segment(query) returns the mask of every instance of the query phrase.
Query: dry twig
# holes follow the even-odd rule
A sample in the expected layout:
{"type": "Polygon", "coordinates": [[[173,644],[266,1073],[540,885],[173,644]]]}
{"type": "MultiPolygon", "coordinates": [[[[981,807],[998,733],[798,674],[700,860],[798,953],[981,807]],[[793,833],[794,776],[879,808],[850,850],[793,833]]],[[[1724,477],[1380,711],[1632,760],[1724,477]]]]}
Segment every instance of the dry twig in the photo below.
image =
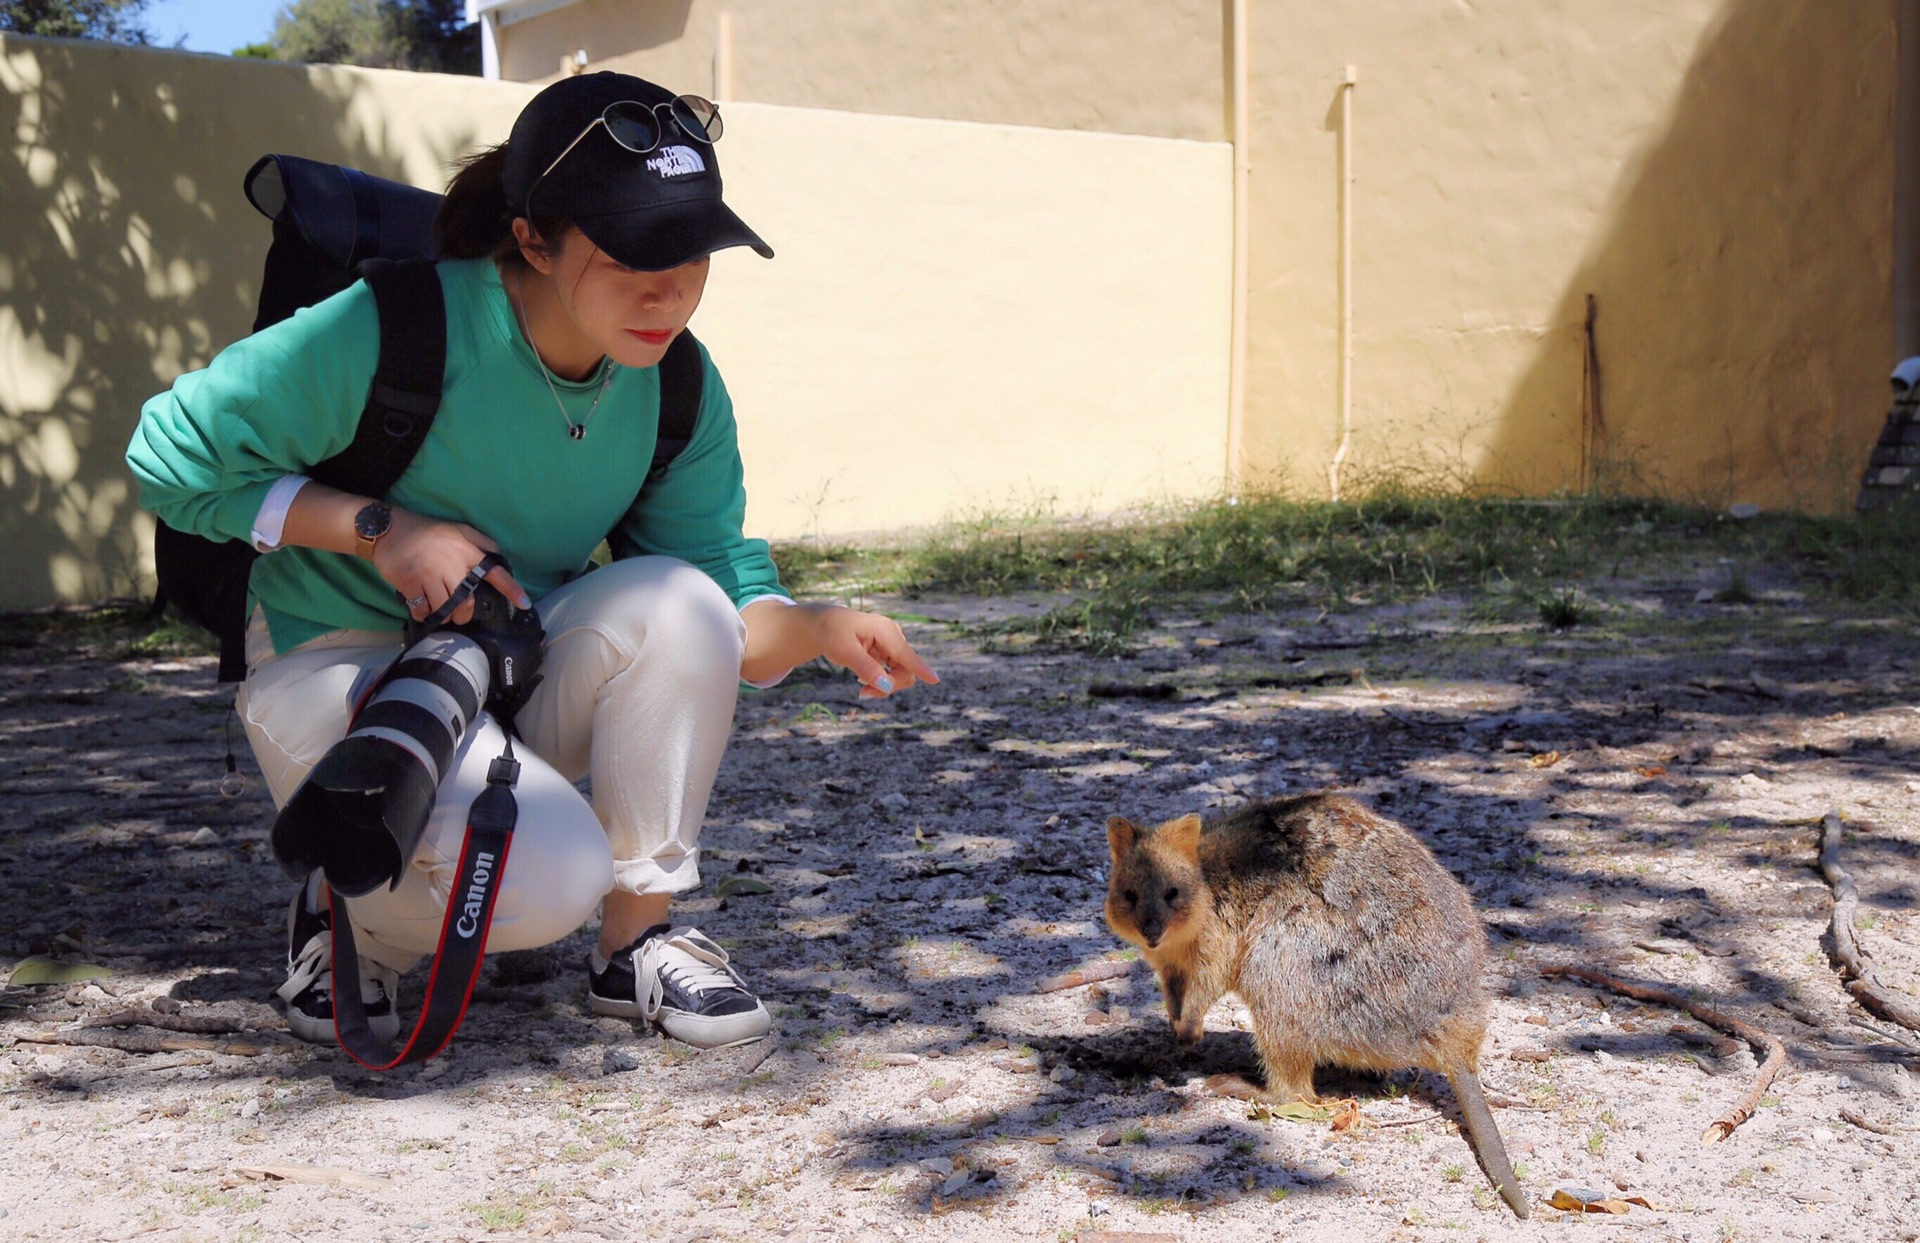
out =
{"type": "Polygon", "coordinates": [[[1566,965],[1541,968],[1544,976],[1577,978],[1637,1000],[1659,1003],[1683,1010],[1702,1022],[1746,1041],[1766,1053],[1753,1083],[1732,1111],[1709,1126],[1702,1135],[1702,1144],[1713,1144],[1724,1140],[1752,1114],[1786,1060],[1785,1048],[1780,1041],[1768,1033],[1720,1011],[1715,1007],[1695,1001],[1674,990],[1658,986],[1630,982],[1584,967],[1566,965]]]}
{"type": "Polygon", "coordinates": [[[1853,878],[1839,863],[1839,851],[1843,834],[1842,821],[1836,813],[1829,813],[1823,821],[1819,867],[1834,893],[1832,917],[1833,958],[1837,961],[1844,986],[1864,1006],[1877,1015],[1913,1030],[1920,1031],[1920,1008],[1902,1000],[1881,984],[1865,961],[1868,955],[1855,939],[1854,920],[1858,898],[1853,878]]]}
{"type": "Polygon", "coordinates": [[[132,1053],[147,1054],[165,1052],[204,1051],[234,1056],[257,1056],[271,1051],[273,1046],[189,1036],[167,1036],[152,1030],[71,1029],[47,1032],[39,1031],[23,1031],[15,1033],[15,1038],[24,1043],[101,1047],[132,1053]]]}
{"type": "Polygon", "coordinates": [[[209,1014],[164,1013],[145,1006],[138,1006],[86,1019],[81,1026],[87,1029],[143,1027],[194,1034],[222,1034],[253,1033],[260,1030],[239,1019],[209,1014]]]}
{"type": "Polygon", "coordinates": [[[344,1168],[282,1163],[235,1167],[235,1173],[249,1180],[258,1181],[273,1180],[319,1186],[342,1186],[369,1189],[380,1189],[390,1185],[390,1179],[344,1168]]]}
{"type": "Polygon", "coordinates": [[[1034,987],[1036,993],[1047,993],[1061,991],[1127,975],[1133,965],[1127,961],[1103,960],[1064,974],[1041,980],[1034,987]]]}
{"type": "Polygon", "coordinates": [[[1842,1119],[1855,1126],[1868,1131],[1885,1136],[1891,1136],[1903,1133],[1900,1128],[1871,1120],[1851,1109],[1843,1107],[1839,1111],[1839,1115],[1842,1119]]]}

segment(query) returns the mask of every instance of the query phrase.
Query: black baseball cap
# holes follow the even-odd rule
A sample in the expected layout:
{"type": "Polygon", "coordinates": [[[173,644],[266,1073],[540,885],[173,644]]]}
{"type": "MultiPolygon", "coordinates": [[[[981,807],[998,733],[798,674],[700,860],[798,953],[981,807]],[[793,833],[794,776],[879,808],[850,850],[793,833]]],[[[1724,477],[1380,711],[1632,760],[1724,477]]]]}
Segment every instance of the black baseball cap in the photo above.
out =
{"type": "Polygon", "coordinates": [[[502,189],[515,212],[530,216],[528,196],[531,192],[542,215],[569,218],[585,236],[623,266],[648,271],[668,270],[730,246],[747,246],[770,259],[775,252],[722,201],[722,183],[712,143],[685,130],[663,106],[655,114],[664,131],[658,146],[642,155],[619,144],[602,124],[583,134],[612,102],[634,101],[647,106],[671,104],[675,94],[635,76],[605,71],[566,78],[542,90],[519,114],[506,145],[502,189]]]}

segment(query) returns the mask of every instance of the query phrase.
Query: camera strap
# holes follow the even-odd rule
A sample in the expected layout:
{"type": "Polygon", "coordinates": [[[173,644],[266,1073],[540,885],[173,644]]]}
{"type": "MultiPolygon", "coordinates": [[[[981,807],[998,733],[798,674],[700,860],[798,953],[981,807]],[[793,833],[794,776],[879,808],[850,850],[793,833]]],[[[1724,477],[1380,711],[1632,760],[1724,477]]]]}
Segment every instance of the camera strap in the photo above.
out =
{"type": "MultiPolygon", "coordinates": [[[[359,987],[358,955],[345,900],[331,894],[332,996],[336,1035],[342,1048],[358,1063],[379,1071],[430,1059],[447,1045],[462,1021],[483,962],[487,937],[517,818],[517,802],[512,793],[521,769],[513,754],[514,724],[510,717],[498,720],[505,736],[504,752],[490,763],[486,786],[469,808],[467,829],[420,1013],[412,1032],[395,1048],[372,1033],[359,987]]],[[[492,552],[470,572],[450,598],[423,623],[430,628],[442,624],[472,594],[493,566],[504,562],[492,552]]],[[[375,687],[393,672],[391,665],[375,687]]]]}

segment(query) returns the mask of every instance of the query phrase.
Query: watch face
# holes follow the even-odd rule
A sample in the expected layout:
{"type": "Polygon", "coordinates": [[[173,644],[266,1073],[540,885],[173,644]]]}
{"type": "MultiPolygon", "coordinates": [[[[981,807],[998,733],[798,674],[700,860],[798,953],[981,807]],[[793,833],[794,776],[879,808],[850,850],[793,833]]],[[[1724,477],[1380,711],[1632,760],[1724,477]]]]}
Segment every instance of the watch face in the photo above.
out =
{"type": "Polygon", "coordinates": [[[360,537],[370,540],[377,539],[386,533],[391,523],[391,508],[382,502],[371,502],[358,511],[355,518],[355,530],[360,537]]]}

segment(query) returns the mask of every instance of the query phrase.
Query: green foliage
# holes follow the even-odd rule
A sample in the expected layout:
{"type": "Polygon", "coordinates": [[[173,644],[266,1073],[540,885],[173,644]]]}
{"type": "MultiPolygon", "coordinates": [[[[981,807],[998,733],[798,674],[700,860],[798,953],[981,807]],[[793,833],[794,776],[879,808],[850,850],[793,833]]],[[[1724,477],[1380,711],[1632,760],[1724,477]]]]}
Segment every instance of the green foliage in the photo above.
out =
{"type": "Polygon", "coordinates": [[[294,61],[476,75],[481,68],[478,24],[466,24],[461,0],[296,0],[280,11],[270,40],[279,58],[294,61]]]}
{"type": "Polygon", "coordinates": [[[126,44],[144,45],[152,42],[152,34],[141,21],[148,0],[0,0],[0,31],[35,36],[91,39],[126,44]]]}
{"type": "Polygon", "coordinates": [[[253,43],[233,50],[231,54],[237,58],[247,58],[267,60],[275,60],[279,58],[279,54],[273,43],[253,43]]]}

